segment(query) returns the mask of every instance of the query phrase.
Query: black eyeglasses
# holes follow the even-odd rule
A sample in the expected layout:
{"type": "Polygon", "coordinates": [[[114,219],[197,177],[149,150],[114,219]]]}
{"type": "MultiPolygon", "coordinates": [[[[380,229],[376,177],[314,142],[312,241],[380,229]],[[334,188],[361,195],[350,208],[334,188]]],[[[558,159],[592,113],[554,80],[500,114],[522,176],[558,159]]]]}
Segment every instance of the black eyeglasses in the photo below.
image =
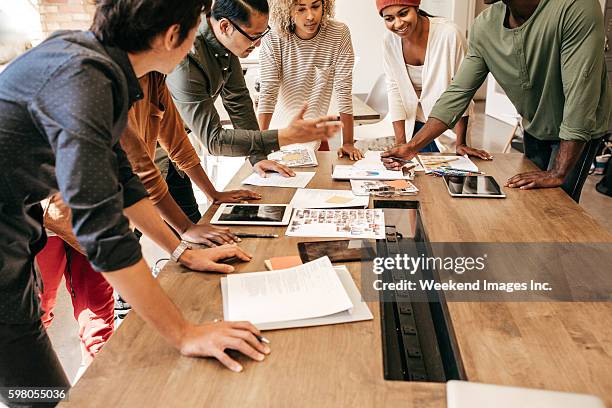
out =
{"type": "Polygon", "coordinates": [[[263,37],[271,31],[271,27],[268,25],[265,31],[262,33],[255,36],[252,36],[245,32],[239,25],[235,23],[230,19],[226,17],[225,17],[235,29],[252,42],[254,43],[263,37]]]}

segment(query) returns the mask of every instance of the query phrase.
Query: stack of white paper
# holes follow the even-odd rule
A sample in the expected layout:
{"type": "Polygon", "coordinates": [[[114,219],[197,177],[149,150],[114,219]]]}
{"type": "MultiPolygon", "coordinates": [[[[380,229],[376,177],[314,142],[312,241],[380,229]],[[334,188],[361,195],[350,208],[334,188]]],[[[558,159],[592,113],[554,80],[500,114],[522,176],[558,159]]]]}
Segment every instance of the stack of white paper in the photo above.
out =
{"type": "Polygon", "coordinates": [[[352,309],[353,305],[344,287],[327,256],[300,266],[286,270],[227,275],[227,320],[236,321],[249,321],[255,324],[275,322],[281,322],[327,316],[352,309]]]}
{"type": "Polygon", "coordinates": [[[316,173],[314,172],[296,172],[294,177],[284,177],[277,173],[268,174],[267,177],[262,177],[255,173],[251,174],[250,176],[243,180],[242,184],[249,185],[270,187],[293,188],[303,188],[307,186],[316,173]]]}
{"type": "Polygon", "coordinates": [[[384,213],[382,209],[295,209],[292,216],[289,226],[286,232],[286,236],[303,237],[332,238],[367,239],[385,239],[385,228],[384,213]]]}
{"type": "Polygon", "coordinates": [[[369,204],[369,197],[358,197],[349,190],[335,190],[313,189],[298,189],[290,203],[293,208],[344,208],[357,207],[366,208],[369,204]]]}
{"type": "Polygon", "coordinates": [[[278,151],[269,154],[267,159],[275,161],[288,167],[316,167],[318,164],[315,151],[309,147],[301,145],[292,145],[288,146],[285,146],[278,151]]]}
{"type": "MultiPolygon", "coordinates": [[[[304,319],[284,321],[276,321],[265,323],[258,323],[257,326],[260,330],[270,330],[327,325],[372,320],[373,316],[362,296],[346,266],[342,265],[333,267],[352,303],[352,308],[333,314],[323,316],[304,319]]],[[[229,300],[227,285],[227,277],[222,277],[220,281],[223,300],[223,305],[224,319],[229,320],[228,308],[229,300]]]]}

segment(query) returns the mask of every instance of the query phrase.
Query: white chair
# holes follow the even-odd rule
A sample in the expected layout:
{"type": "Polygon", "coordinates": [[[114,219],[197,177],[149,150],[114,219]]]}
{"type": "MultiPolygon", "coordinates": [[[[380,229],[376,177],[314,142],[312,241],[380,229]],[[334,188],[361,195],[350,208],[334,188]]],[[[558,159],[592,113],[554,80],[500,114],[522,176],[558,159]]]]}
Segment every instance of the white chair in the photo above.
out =
{"type": "Polygon", "coordinates": [[[383,119],[387,114],[389,110],[386,83],[386,74],[381,74],[377,79],[375,83],[369,93],[365,101],[365,103],[377,111],[383,119]]]}
{"type": "Polygon", "coordinates": [[[386,81],[386,76],[382,73],[376,81],[374,85],[366,98],[365,103],[377,111],[381,116],[381,121],[371,124],[364,124],[356,127],[354,131],[354,139],[357,141],[371,141],[379,138],[390,137],[394,135],[393,126],[388,114],[389,109],[387,96],[386,81]]]}

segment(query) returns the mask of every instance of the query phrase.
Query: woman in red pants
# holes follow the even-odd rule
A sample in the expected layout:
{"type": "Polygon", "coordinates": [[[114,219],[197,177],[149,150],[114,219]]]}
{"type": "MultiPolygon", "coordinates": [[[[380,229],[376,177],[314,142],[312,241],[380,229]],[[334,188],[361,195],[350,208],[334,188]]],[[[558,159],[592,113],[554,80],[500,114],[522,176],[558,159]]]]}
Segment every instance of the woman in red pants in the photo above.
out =
{"type": "Polygon", "coordinates": [[[58,196],[54,196],[50,199],[45,211],[45,225],[48,230],[52,230],[45,247],[36,257],[37,265],[41,275],[43,285],[40,294],[41,305],[43,312],[42,321],[45,328],[49,327],[53,320],[57,294],[63,275],[73,306],[73,314],[79,325],[79,337],[81,342],[82,360],[82,368],[88,367],[95,355],[102,347],[112,334],[114,329],[114,306],[113,289],[100,273],[95,272],[73,236],[70,229],[69,213],[58,196]]]}

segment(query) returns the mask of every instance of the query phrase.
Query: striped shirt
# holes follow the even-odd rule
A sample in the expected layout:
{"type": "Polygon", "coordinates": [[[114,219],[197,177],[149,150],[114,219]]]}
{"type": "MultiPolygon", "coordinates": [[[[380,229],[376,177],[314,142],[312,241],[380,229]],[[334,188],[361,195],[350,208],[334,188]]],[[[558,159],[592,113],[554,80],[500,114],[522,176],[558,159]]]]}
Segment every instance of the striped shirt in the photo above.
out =
{"type": "Polygon", "coordinates": [[[339,112],[352,115],[352,74],[354,63],[354,55],[349,28],[343,23],[331,20],[319,32],[315,37],[309,40],[304,40],[293,34],[287,37],[273,31],[263,39],[260,53],[261,85],[258,109],[259,113],[274,113],[271,128],[281,128],[287,126],[306,101],[309,106],[304,118],[315,118],[328,114],[332,93],[336,95],[339,112]]]}

